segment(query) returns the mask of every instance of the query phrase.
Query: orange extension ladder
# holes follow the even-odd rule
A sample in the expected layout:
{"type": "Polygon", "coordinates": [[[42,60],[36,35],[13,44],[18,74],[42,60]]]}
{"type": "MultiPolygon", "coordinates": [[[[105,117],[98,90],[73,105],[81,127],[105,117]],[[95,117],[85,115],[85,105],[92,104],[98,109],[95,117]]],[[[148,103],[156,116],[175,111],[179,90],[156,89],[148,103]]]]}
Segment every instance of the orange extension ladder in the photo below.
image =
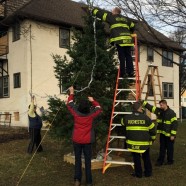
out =
{"type": "Polygon", "coordinates": [[[134,78],[128,77],[129,78],[120,78],[119,75],[120,69],[118,69],[118,71],[116,85],[113,103],[112,111],[111,115],[110,124],[107,141],[106,145],[106,149],[104,157],[103,170],[102,172],[105,173],[106,169],[110,167],[112,164],[129,165],[133,166],[135,164],[132,162],[127,162],[124,160],[110,160],[108,159],[108,155],[112,155],[112,153],[116,153],[129,152],[127,149],[121,148],[113,148],[111,147],[111,143],[115,140],[125,139],[125,136],[112,135],[110,134],[115,132],[113,132],[117,127],[121,127],[123,125],[119,124],[122,122],[115,123],[114,121],[117,116],[122,115],[131,114],[131,112],[124,112],[118,111],[117,107],[119,107],[119,105],[131,104],[140,99],[140,80],[139,75],[138,56],[138,55],[137,35],[133,34],[132,36],[134,39],[134,56],[133,54],[134,60],[135,76],[134,78]],[[129,80],[127,81],[132,81],[135,86],[136,87],[119,88],[120,81],[125,81],[125,79],[129,80]],[[119,95],[123,92],[127,92],[134,96],[129,96],[125,99],[118,99],[119,95]]]}

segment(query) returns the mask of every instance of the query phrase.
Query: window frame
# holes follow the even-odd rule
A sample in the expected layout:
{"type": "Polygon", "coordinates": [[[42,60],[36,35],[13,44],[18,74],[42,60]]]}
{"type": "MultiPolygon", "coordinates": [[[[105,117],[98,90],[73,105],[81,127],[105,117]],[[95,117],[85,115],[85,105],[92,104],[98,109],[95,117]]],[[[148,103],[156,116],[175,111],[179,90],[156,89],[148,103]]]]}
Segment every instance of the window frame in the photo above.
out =
{"type": "Polygon", "coordinates": [[[162,88],[163,98],[168,99],[174,99],[174,83],[166,82],[162,82],[162,88]],[[166,89],[168,90],[164,90],[164,85],[168,86],[167,87],[166,89]],[[164,92],[166,91],[167,96],[164,95],[164,92]],[[172,90],[170,91],[170,86],[172,86],[172,90]],[[172,93],[172,96],[170,96],[170,92],[172,93]]]}
{"type": "Polygon", "coordinates": [[[138,62],[140,62],[140,48],[141,48],[139,44],[138,45],[138,62]]]}
{"type": "Polygon", "coordinates": [[[170,61],[173,61],[173,52],[165,50],[162,50],[162,66],[171,67],[173,67],[173,63],[170,61]],[[171,60],[169,55],[169,54],[171,54],[171,60]]]}
{"type": "Polygon", "coordinates": [[[19,22],[16,22],[12,27],[12,41],[14,42],[20,40],[20,37],[21,33],[20,35],[21,30],[21,26],[19,22]]]}
{"type": "Polygon", "coordinates": [[[154,51],[152,47],[147,46],[147,61],[152,62],[154,62],[154,51]],[[151,51],[151,52],[150,53],[150,51],[151,51]],[[149,55],[150,54],[152,55],[149,55]]]}
{"type": "Polygon", "coordinates": [[[61,27],[59,29],[59,47],[62,48],[70,48],[70,39],[71,35],[70,30],[69,28],[61,27]],[[61,40],[62,40],[61,35],[62,35],[61,32],[63,30],[68,31],[68,38],[66,40],[68,39],[67,43],[68,41],[68,44],[63,44],[61,40]]]}
{"type": "Polygon", "coordinates": [[[10,88],[9,88],[10,86],[9,75],[5,76],[1,76],[0,79],[0,80],[2,84],[1,90],[0,91],[1,91],[0,96],[0,98],[9,98],[10,96],[10,88]],[[6,87],[4,86],[5,84],[5,77],[8,81],[8,85],[6,87]],[[5,88],[7,88],[8,90],[6,96],[5,93],[5,88]]]}
{"type": "Polygon", "coordinates": [[[21,88],[21,73],[19,71],[18,73],[14,73],[13,76],[14,88],[21,88]],[[19,80],[18,81],[18,86],[16,83],[16,76],[18,76],[19,80]]]}
{"type": "Polygon", "coordinates": [[[154,94],[152,82],[152,75],[150,74],[148,74],[148,81],[147,86],[148,96],[154,96],[154,94]],[[150,83],[151,80],[151,85],[150,83]]]}

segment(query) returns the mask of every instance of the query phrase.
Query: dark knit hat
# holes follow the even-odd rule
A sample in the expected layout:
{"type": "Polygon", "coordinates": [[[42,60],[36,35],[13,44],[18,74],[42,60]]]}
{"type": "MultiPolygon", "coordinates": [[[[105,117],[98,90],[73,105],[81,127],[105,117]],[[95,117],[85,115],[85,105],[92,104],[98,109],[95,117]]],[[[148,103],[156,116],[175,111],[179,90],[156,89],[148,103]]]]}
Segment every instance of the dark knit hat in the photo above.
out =
{"type": "Polygon", "coordinates": [[[140,102],[134,102],[132,106],[132,110],[135,111],[136,111],[142,106],[140,102]]]}
{"type": "Polygon", "coordinates": [[[84,114],[86,114],[90,113],[90,108],[89,101],[87,100],[81,100],[78,107],[78,111],[84,114]]]}

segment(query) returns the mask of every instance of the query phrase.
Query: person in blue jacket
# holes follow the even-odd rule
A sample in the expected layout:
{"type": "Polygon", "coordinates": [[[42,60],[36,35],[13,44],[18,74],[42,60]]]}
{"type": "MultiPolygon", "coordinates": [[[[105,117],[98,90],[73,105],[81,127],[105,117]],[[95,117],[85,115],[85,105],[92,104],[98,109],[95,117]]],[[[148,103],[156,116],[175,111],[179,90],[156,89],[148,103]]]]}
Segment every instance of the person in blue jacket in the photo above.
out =
{"type": "Polygon", "coordinates": [[[34,97],[33,95],[31,102],[31,104],[29,106],[28,116],[29,122],[29,129],[30,141],[27,152],[30,154],[32,153],[35,145],[36,145],[37,152],[39,152],[43,151],[43,149],[40,143],[41,141],[41,135],[42,121],[41,117],[37,114],[36,110],[37,108],[35,104],[34,106],[34,97]]]}

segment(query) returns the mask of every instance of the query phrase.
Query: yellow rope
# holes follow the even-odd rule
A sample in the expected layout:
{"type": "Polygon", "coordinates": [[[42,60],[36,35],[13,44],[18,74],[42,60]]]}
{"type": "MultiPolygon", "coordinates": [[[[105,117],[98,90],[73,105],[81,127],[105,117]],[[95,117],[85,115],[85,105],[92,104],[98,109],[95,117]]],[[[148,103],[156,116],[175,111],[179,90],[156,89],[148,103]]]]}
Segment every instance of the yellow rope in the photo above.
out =
{"type": "MultiPolygon", "coordinates": [[[[22,174],[16,185],[16,186],[20,186],[19,185],[25,174],[33,159],[34,158],[39,147],[44,140],[44,139],[46,136],[49,130],[47,130],[44,135],[40,143],[35,151],[27,165],[22,174]]],[[[53,119],[51,123],[51,125],[49,125],[49,129],[50,129],[52,125],[60,110],[63,103],[64,102],[62,102],[58,110],[53,119]]]]}

